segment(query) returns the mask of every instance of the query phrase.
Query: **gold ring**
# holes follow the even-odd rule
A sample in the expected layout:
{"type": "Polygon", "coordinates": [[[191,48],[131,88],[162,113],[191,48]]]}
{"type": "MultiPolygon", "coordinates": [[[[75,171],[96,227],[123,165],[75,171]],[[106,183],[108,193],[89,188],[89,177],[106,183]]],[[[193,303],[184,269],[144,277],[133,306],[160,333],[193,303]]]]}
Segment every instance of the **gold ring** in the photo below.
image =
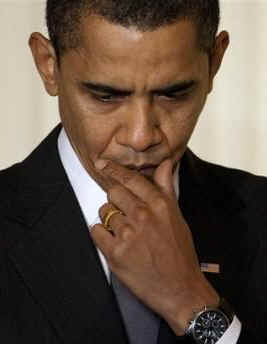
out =
{"type": "Polygon", "coordinates": [[[121,214],[121,215],[123,214],[120,210],[116,209],[111,209],[106,215],[104,218],[103,223],[104,227],[107,229],[108,229],[110,220],[112,219],[110,218],[116,214],[121,214]]]}

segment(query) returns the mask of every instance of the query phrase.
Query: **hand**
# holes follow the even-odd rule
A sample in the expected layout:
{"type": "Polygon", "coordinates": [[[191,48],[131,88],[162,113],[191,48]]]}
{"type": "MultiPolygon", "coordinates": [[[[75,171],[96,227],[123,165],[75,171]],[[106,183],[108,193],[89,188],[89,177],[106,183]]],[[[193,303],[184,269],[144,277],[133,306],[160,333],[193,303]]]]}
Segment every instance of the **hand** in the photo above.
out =
{"type": "Polygon", "coordinates": [[[107,192],[108,202],[100,210],[100,215],[102,220],[111,207],[115,207],[122,211],[124,215],[118,214],[111,217],[110,223],[113,233],[109,231],[100,224],[93,226],[92,237],[95,243],[105,256],[110,268],[118,277],[139,298],[168,322],[177,335],[182,335],[189,321],[193,316],[194,311],[202,309],[204,305],[211,306],[217,306],[219,302],[219,296],[205,278],[200,269],[192,238],[191,232],[180,211],[173,187],[172,164],[171,160],[164,160],[154,173],[154,184],[137,172],[126,168],[114,162],[107,162],[106,166],[100,171],[101,184],[107,192]]]}

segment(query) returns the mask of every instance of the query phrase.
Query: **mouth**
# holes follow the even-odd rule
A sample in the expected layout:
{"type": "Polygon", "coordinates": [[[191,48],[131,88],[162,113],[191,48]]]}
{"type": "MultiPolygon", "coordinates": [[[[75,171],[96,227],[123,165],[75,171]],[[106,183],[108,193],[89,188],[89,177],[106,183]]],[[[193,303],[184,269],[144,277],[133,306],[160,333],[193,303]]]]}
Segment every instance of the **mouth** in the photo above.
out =
{"type": "Polygon", "coordinates": [[[153,176],[154,173],[156,168],[158,167],[158,164],[146,164],[137,166],[133,165],[127,165],[126,167],[132,170],[136,171],[145,176],[149,177],[153,176]]]}

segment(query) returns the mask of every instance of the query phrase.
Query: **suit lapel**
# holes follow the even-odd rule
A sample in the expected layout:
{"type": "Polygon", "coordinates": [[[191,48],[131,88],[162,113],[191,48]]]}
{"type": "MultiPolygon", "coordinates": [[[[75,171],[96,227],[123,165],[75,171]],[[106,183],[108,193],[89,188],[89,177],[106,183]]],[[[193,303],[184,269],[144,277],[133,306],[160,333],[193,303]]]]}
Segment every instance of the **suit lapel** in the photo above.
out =
{"type": "MultiPolygon", "coordinates": [[[[28,195],[22,199],[18,196],[14,207],[19,210],[17,216],[18,230],[12,230],[18,235],[9,242],[11,247],[9,256],[28,288],[43,310],[45,315],[56,331],[59,338],[65,343],[84,343],[89,341],[93,343],[111,342],[124,344],[128,342],[115,299],[106,278],[77,201],[64,173],[57,154],[56,143],[57,136],[55,132],[42,146],[47,148],[52,140],[53,150],[48,149],[43,156],[43,165],[36,168],[35,157],[39,162],[39,154],[25,162],[35,168],[35,174],[31,176],[21,176],[24,190],[21,194],[28,195]]],[[[29,165],[28,171],[32,170],[29,165]]]]}
{"type": "MultiPolygon", "coordinates": [[[[233,304],[241,297],[242,291],[237,286],[242,285],[242,281],[245,277],[247,270],[242,269],[242,266],[249,266],[251,258],[248,252],[248,241],[246,238],[248,231],[247,207],[244,201],[240,199],[238,192],[242,187],[242,180],[240,176],[235,180],[229,179],[225,171],[215,165],[204,162],[199,159],[192,152],[187,151],[183,159],[183,163],[181,167],[181,177],[180,190],[181,192],[180,205],[182,212],[192,232],[195,246],[199,259],[199,263],[217,263],[220,267],[220,274],[208,273],[204,274],[221,296],[227,298],[229,302],[233,304]],[[235,280],[236,288],[232,283],[233,277],[235,280]]],[[[256,248],[251,248],[250,252],[257,252],[256,248]]],[[[250,245],[258,245],[256,241],[250,245]]]]}

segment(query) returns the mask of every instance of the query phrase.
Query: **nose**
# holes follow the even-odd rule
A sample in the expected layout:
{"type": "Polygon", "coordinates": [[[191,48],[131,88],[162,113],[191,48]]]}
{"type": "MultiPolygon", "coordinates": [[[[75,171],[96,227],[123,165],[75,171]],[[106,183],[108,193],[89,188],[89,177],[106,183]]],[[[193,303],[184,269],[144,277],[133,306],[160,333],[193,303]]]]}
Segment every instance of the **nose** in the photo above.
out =
{"type": "Polygon", "coordinates": [[[116,142],[121,145],[130,147],[132,149],[136,152],[143,152],[154,146],[159,145],[162,141],[163,137],[161,132],[159,123],[156,115],[153,110],[153,105],[145,102],[146,101],[138,101],[124,109],[126,113],[123,114],[123,123],[116,136],[116,142]]]}

